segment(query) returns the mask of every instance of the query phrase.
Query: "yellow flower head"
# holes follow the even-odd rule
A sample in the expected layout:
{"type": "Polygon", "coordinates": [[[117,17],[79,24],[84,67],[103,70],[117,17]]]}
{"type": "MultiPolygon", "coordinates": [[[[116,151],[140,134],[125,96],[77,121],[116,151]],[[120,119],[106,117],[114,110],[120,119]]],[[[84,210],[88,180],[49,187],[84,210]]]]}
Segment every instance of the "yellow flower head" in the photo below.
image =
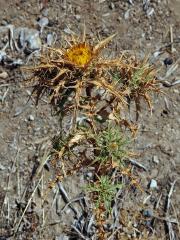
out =
{"type": "Polygon", "coordinates": [[[93,50],[91,46],[85,43],[81,43],[77,44],[68,49],[65,54],[65,58],[70,62],[80,67],[84,67],[85,66],[89,63],[93,56],[93,50]]]}

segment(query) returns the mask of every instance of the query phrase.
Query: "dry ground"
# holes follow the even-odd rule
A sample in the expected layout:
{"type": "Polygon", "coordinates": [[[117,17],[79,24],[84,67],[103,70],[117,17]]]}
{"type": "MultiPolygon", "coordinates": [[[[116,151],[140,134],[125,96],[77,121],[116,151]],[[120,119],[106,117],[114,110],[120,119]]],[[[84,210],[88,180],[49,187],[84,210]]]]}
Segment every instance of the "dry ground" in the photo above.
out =
{"type": "MultiPolygon", "coordinates": [[[[37,19],[46,13],[49,20],[42,37],[44,40],[47,33],[57,32],[56,47],[60,44],[63,37],[70,29],[80,35],[84,22],[85,22],[89,38],[101,39],[114,33],[118,33],[111,46],[111,52],[112,56],[123,50],[127,50],[141,57],[149,53],[152,60],[160,69],[157,76],[162,78],[171,66],[165,66],[163,61],[168,57],[173,59],[173,64],[179,61],[180,37],[179,27],[180,21],[180,1],[176,0],[151,1],[147,11],[143,8],[143,0],[132,1],[133,5],[124,0],[120,1],[112,0],[80,0],[76,1],[70,0],[65,1],[61,0],[45,1],[41,1],[0,0],[0,25],[12,24],[16,27],[25,27],[37,29],[37,19]],[[170,43],[169,29],[172,25],[174,40],[174,53],[167,47],[170,43]],[[163,52],[155,59],[153,54],[159,51],[163,52]],[[45,5],[45,10],[40,9],[45,5]]],[[[45,224],[45,228],[37,231],[37,226],[42,216],[41,209],[37,207],[38,211],[33,220],[34,228],[23,225],[19,229],[25,233],[9,238],[15,217],[19,218],[17,210],[17,202],[21,202],[21,198],[24,190],[29,183],[29,177],[36,162],[40,160],[47,146],[47,139],[56,134],[59,128],[58,118],[51,115],[51,110],[45,99],[36,108],[32,97],[28,103],[30,89],[24,88],[22,75],[19,68],[11,69],[0,66],[0,72],[6,71],[9,76],[5,79],[0,79],[0,93],[1,97],[7,91],[5,98],[1,98],[0,127],[0,174],[1,178],[0,191],[0,207],[3,213],[0,223],[0,239],[42,239],[60,239],[65,224],[69,225],[72,218],[68,210],[61,219],[53,210],[51,216],[45,224]],[[60,223],[52,226],[48,224],[56,221],[60,223]]],[[[180,97],[180,91],[179,84],[169,88],[163,87],[164,95],[154,97],[154,107],[152,117],[144,105],[140,120],[140,129],[133,147],[142,154],[139,160],[148,170],[147,172],[141,171],[142,185],[145,190],[145,194],[138,193],[135,200],[141,202],[145,197],[150,196],[146,204],[147,208],[152,208],[157,200],[161,196],[159,207],[155,213],[160,218],[164,219],[164,208],[167,195],[170,189],[171,183],[177,180],[171,197],[172,205],[170,216],[175,217],[180,215],[179,205],[180,201],[179,177],[180,167],[180,109],[179,105],[180,97]],[[156,179],[158,186],[158,190],[150,191],[146,187],[151,179],[156,179]]],[[[71,199],[81,192],[81,186],[85,183],[82,175],[67,179],[63,184],[71,199]]],[[[157,240],[166,235],[165,239],[178,239],[178,227],[174,223],[173,228],[176,233],[176,238],[170,238],[165,227],[164,221],[157,218],[156,223],[157,240]]],[[[180,78],[180,73],[177,68],[174,73],[166,79],[170,82],[180,78]]],[[[131,198],[127,198],[124,206],[132,211],[134,203],[131,198]]],[[[12,51],[8,53],[15,57],[17,56],[12,51]]],[[[41,206],[36,197],[36,205],[41,206]]],[[[4,46],[0,38],[0,47],[4,46]]],[[[53,201],[50,196],[49,202],[53,201]]]]}

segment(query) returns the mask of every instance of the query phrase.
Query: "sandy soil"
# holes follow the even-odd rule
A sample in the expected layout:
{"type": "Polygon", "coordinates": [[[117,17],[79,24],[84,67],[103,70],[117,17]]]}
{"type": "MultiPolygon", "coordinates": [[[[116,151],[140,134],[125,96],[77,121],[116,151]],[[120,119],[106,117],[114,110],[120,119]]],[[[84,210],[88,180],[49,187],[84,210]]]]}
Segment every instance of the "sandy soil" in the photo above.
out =
{"type": "MultiPolygon", "coordinates": [[[[179,61],[180,37],[179,29],[180,19],[180,1],[176,0],[169,1],[165,0],[152,0],[147,7],[143,9],[143,0],[132,1],[133,5],[129,1],[103,0],[80,0],[76,1],[70,0],[65,1],[61,0],[43,1],[0,0],[0,26],[11,24],[16,27],[25,27],[38,29],[37,20],[43,16],[47,16],[49,23],[44,29],[41,38],[44,43],[48,33],[56,32],[57,36],[55,45],[59,46],[62,42],[62,38],[71,30],[80,35],[85,21],[88,38],[97,39],[102,39],[114,33],[118,33],[110,47],[112,56],[123,50],[135,53],[141,57],[149,54],[152,62],[159,68],[158,78],[163,78],[171,66],[179,61]],[[168,47],[170,43],[169,30],[172,25],[173,37],[173,51],[168,47]],[[166,66],[163,61],[167,58],[173,59],[172,65],[166,66]],[[156,52],[162,52],[156,57],[156,52]]],[[[20,219],[19,213],[29,197],[21,202],[22,195],[28,185],[30,195],[37,183],[29,178],[36,162],[41,161],[49,144],[49,139],[59,131],[59,122],[57,117],[52,115],[52,111],[44,97],[35,108],[35,100],[30,96],[31,88],[24,87],[24,75],[19,68],[10,68],[1,64],[0,73],[6,72],[7,76],[0,79],[0,94],[1,98],[0,123],[0,174],[1,178],[0,191],[0,207],[1,211],[0,228],[0,239],[66,239],[62,233],[66,225],[70,226],[73,217],[69,209],[61,217],[57,215],[55,207],[52,208],[43,228],[38,228],[38,224],[42,224],[42,213],[40,197],[36,196],[35,211],[32,215],[33,207],[27,211],[26,218],[19,228],[19,234],[15,237],[11,237],[14,224],[20,219]],[[58,224],[50,225],[58,221],[58,224]]],[[[179,203],[180,197],[179,181],[180,165],[180,110],[179,106],[180,96],[180,89],[178,84],[171,87],[161,87],[165,94],[158,96],[153,96],[154,102],[153,112],[151,117],[146,105],[143,105],[143,110],[140,119],[140,126],[137,138],[134,143],[134,149],[142,154],[138,161],[147,168],[146,172],[140,170],[141,183],[146,192],[137,194],[136,201],[140,202],[148,196],[146,207],[153,208],[156,200],[160,198],[159,208],[154,213],[160,218],[165,218],[164,206],[172,183],[177,179],[171,199],[172,205],[170,215],[173,219],[180,215],[179,203]],[[150,192],[147,187],[151,179],[157,180],[158,189],[150,192]]],[[[71,199],[75,197],[80,193],[85,180],[81,173],[65,180],[63,184],[71,199]]],[[[156,228],[157,239],[178,239],[178,229],[177,224],[171,225],[176,233],[176,238],[170,238],[164,221],[156,218],[156,228]]],[[[8,49],[8,55],[14,58],[28,59],[25,54],[8,49]]],[[[180,73],[178,67],[166,80],[170,83],[180,78],[180,73]]],[[[48,199],[47,208],[51,205],[56,190],[52,191],[48,199]]],[[[4,34],[0,33],[0,49],[4,46],[4,34]]],[[[125,207],[133,206],[132,199],[127,197],[125,207]]],[[[44,169],[44,181],[48,180],[49,173],[44,169]]],[[[63,206],[63,202],[59,197],[59,207],[63,206]]],[[[132,237],[126,239],[136,239],[132,237]]]]}

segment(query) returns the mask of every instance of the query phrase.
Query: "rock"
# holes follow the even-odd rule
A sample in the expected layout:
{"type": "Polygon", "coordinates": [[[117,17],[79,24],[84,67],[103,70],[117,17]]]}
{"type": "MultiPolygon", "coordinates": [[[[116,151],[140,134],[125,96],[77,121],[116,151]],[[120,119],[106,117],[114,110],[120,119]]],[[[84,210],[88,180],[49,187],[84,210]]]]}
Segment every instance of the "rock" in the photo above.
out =
{"type": "Polygon", "coordinates": [[[112,11],[113,9],[114,11],[115,5],[112,1],[109,6],[109,7],[112,11]]]}
{"type": "Polygon", "coordinates": [[[130,9],[128,9],[124,14],[124,18],[125,20],[129,19],[130,13],[130,9]]]}
{"type": "Polygon", "coordinates": [[[149,209],[145,209],[143,212],[143,216],[148,217],[152,217],[153,215],[153,210],[149,209]]]}
{"type": "Polygon", "coordinates": [[[43,8],[41,12],[44,17],[47,17],[49,12],[49,9],[45,8],[44,9],[43,8]]]}
{"type": "Polygon", "coordinates": [[[34,116],[33,115],[29,115],[28,120],[30,121],[34,121],[34,116]]]}
{"type": "Polygon", "coordinates": [[[47,40],[46,38],[47,44],[48,46],[52,46],[54,41],[54,37],[53,34],[49,33],[47,36],[47,40]]]}
{"type": "Polygon", "coordinates": [[[49,19],[47,17],[43,17],[39,19],[38,24],[40,27],[40,32],[43,32],[44,27],[46,27],[49,23],[49,19]]]}
{"type": "Polygon", "coordinates": [[[149,188],[152,189],[157,189],[157,181],[153,179],[152,179],[149,185],[149,188]]]}
{"type": "Polygon", "coordinates": [[[8,73],[4,71],[5,72],[0,73],[0,78],[5,79],[8,77],[8,73]]]}
{"type": "Polygon", "coordinates": [[[94,176],[95,175],[91,172],[86,172],[84,176],[85,179],[88,180],[92,180],[94,176]]]}
{"type": "Polygon", "coordinates": [[[0,50],[0,62],[2,62],[6,56],[6,52],[2,50],[0,50]]]}
{"type": "Polygon", "coordinates": [[[0,170],[4,171],[6,169],[0,162],[0,170]]]}
{"type": "Polygon", "coordinates": [[[26,90],[26,94],[27,92],[28,96],[31,96],[32,94],[32,92],[28,90],[26,90]]]}
{"type": "Polygon", "coordinates": [[[41,40],[39,35],[39,31],[35,30],[37,29],[22,28],[18,28],[16,31],[20,34],[18,36],[19,40],[19,44],[21,48],[24,48],[24,52],[28,54],[32,53],[33,51],[40,50],[41,46],[41,40]]]}
{"type": "Polygon", "coordinates": [[[15,112],[13,116],[13,117],[17,117],[18,116],[23,112],[23,108],[21,107],[17,107],[15,110],[15,112]]]}
{"type": "Polygon", "coordinates": [[[153,162],[157,164],[159,164],[159,161],[158,156],[154,155],[153,158],[153,162]]]}
{"type": "Polygon", "coordinates": [[[78,14],[76,15],[75,16],[76,20],[78,20],[78,22],[81,18],[82,17],[78,14]]]}
{"type": "Polygon", "coordinates": [[[165,66],[171,65],[173,63],[173,59],[168,57],[169,58],[165,58],[164,62],[165,66]]]}
{"type": "Polygon", "coordinates": [[[152,7],[148,8],[148,10],[146,12],[147,16],[150,17],[155,13],[155,12],[154,8],[150,8],[152,7]]]}
{"type": "Polygon", "coordinates": [[[144,222],[146,227],[151,228],[152,228],[152,220],[148,220],[144,222]]]}
{"type": "Polygon", "coordinates": [[[161,54],[162,54],[162,51],[156,51],[153,53],[153,57],[156,58],[161,54]]]}

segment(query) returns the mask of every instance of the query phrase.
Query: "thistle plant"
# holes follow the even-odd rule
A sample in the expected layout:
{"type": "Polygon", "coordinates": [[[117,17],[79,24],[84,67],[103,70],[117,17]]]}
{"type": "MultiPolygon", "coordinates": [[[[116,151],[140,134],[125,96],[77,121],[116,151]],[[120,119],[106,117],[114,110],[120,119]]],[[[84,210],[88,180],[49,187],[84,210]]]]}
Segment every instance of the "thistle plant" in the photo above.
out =
{"type": "MultiPolygon", "coordinates": [[[[102,214],[111,212],[111,204],[117,192],[123,184],[114,182],[111,174],[116,167],[117,173],[129,178],[131,183],[138,187],[138,180],[132,174],[130,168],[126,166],[126,161],[131,155],[129,148],[131,141],[126,136],[126,127],[132,132],[134,137],[138,127],[121,115],[122,111],[126,111],[131,101],[135,101],[137,118],[140,110],[140,103],[141,99],[148,103],[150,109],[152,109],[152,105],[150,97],[151,93],[160,91],[157,85],[154,68],[148,64],[147,58],[143,60],[138,60],[135,58],[121,53],[120,56],[114,59],[106,59],[101,56],[102,51],[114,37],[113,35],[96,44],[88,43],[84,34],[81,40],[72,36],[67,48],[47,48],[43,51],[38,64],[30,69],[33,73],[33,78],[27,82],[33,83],[34,90],[33,91],[36,95],[37,103],[45,93],[49,97],[50,103],[57,112],[60,117],[61,124],[64,120],[64,117],[68,115],[71,120],[71,125],[67,132],[59,136],[55,137],[52,143],[51,162],[54,168],[58,170],[54,182],[49,185],[53,187],[56,182],[63,181],[63,178],[73,174],[81,169],[90,165],[95,167],[96,172],[96,176],[86,189],[89,193],[95,204],[96,210],[100,209],[102,214]],[[74,147],[82,145],[87,149],[93,144],[93,159],[88,159],[84,152],[79,156],[74,153],[74,147]],[[83,118],[83,124],[78,120],[83,118]]],[[[104,231],[101,227],[102,236],[104,236],[104,231]]]]}

